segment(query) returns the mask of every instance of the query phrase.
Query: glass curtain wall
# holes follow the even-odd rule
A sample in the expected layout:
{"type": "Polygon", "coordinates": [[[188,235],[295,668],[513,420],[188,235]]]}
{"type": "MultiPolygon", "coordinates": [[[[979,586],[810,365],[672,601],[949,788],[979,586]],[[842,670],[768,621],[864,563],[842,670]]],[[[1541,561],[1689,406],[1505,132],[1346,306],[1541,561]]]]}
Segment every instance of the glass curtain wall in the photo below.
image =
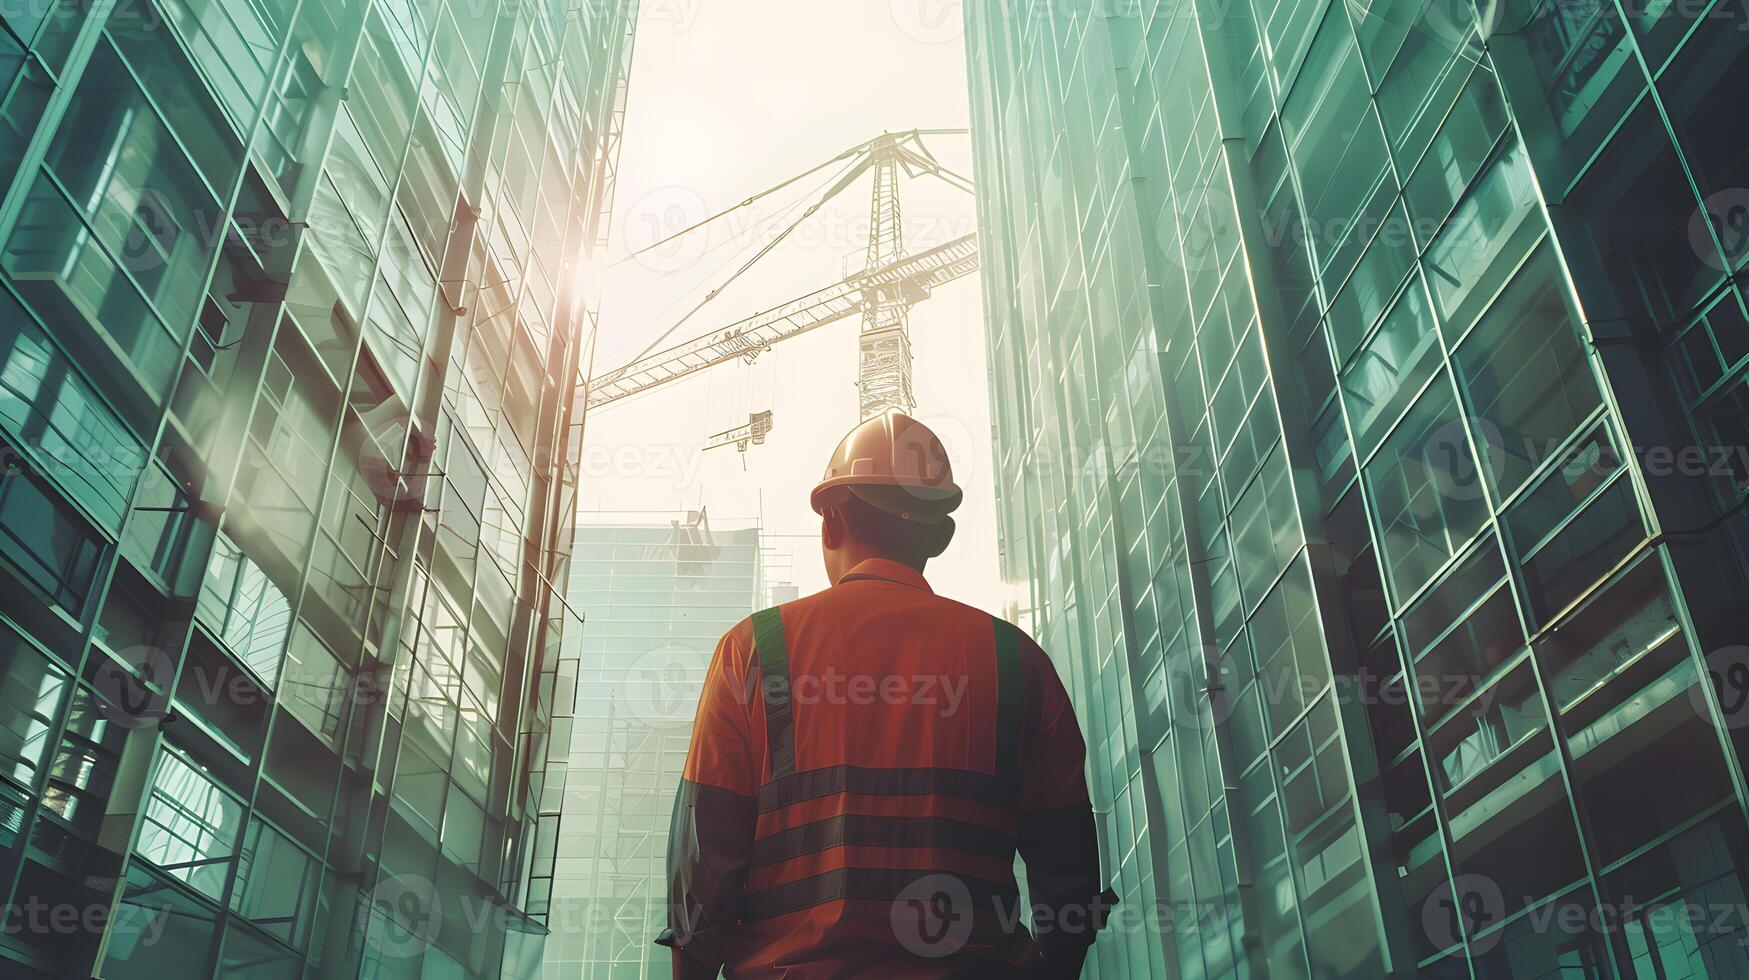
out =
{"type": "Polygon", "coordinates": [[[1236,0],[967,4],[966,11],[1006,574],[1031,586],[1031,618],[1082,710],[1107,870],[1130,906],[1097,946],[1097,976],[1737,977],[1745,973],[1743,720],[1746,665],[1744,403],[1749,347],[1739,286],[1748,156],[1720,121],[1749,78],[1749,37],[1740,7],[1553,0],[1236,0]]]}
{"type": "Polygon", "coordinates": [[[540,967],[576,674],[560,657],[575,497],[582,406],[574,398],[595,332],[581,262],[602,240],[637,5],[419,0],[140,0],[116,4],[23,3],[0,9],[0,541],[0,745],[0,889],[6,902],[0,973],[10,977],[535,977],[540,967]]]}

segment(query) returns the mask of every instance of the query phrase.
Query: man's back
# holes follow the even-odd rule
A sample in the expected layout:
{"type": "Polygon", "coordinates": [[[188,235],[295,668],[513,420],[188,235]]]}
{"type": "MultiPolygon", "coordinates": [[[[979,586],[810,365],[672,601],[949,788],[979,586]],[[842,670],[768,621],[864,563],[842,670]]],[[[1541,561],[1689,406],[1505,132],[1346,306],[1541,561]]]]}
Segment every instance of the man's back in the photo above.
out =
{"type": "Polygon", "coordinates": [[[881,976],[885,977],[992,976],[1035,957],[1031,938],[1023,928],[1012,869],[1017,846],[1028,863],[1034,903],[1086,903],[1098,890],[1097,849],[1083,776],[1084,748],[1067,698],[1045,654],[1019,630],[982,612],[933,594],[919,573],[897,562],[877,559],[860,563],[833,588],[745,621],[723,638],[707,679],[670,843],[674,886],[673,942],[741,977],[881,976]]]}
{"type": "Polygon", "coordinates": [[[995,774],[995,731],[998,711],[997,675],[993,665],[995,624],[987,613],[932,593],[917,573],[901,566],[852,573],[838,586],[786,604],[782,609],[791,677],[793,712],[798,732],[796,768],[804,771],[844,765],[872,768],[940,768],[995,774]]]}

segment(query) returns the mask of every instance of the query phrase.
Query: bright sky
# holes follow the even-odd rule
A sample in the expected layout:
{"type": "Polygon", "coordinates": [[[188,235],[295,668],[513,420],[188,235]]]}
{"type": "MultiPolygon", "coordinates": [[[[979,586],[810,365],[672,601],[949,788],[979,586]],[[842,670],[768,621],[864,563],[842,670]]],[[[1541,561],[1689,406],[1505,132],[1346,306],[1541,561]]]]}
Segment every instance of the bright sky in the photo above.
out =
{"type": "MultiPolygon", "coordinates": [[[[615,256],[648,244],[806,170],[884,131],[968,126],[966,77],[958,0],[643,0],[616,193],[612,251],[615,256]]],[[[826,585],[808,495],[835,444],[856,421],[856,320],[852,317],[780,345],[753,364],[727,364],[605,408],[587,419],[582,509],[650,511],[652,520],[703,505],[720,525],[761,517],[778,548],[794,553],[791,579],[806,594],[826,585]],[[742,455],[733,448],[702,451],[708,436],[746,423],[750,412],[774,410],[775,428],[767,443],[742,455]]],[[[1008,591],[998,582],[984,331],[976,276],[945,286],[913,310],[911,321],[918,414],[948,442],[957,478],[968,492],[954,545],[927,573],[937,591],[996,612],[1008,591]]],[[[664,333],[810,201],[809,193],[836,175],[835,166],[685,242],[616,267],[607,278],[595,374],[621,366],[664,333]]],[[[863,266],[871,183],[865,176],[663,342],[664,347],[711,332],[825,286],[863,266]]],[[[901,184],[906,246],[915,252],[976,230],[972,199],[926,178],[901,184]]],[[[966,136],[932,136],[928,144],[943,163],[966,175],[972,167],[966,136]]]]}

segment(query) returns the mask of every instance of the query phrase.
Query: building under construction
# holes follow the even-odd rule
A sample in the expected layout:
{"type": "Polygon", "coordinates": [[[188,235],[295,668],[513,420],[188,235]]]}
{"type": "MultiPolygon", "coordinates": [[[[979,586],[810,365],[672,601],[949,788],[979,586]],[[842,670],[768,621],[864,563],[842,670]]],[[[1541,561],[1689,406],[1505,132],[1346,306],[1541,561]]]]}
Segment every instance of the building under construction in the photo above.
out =
{"type": "Polygon", "coordinates": [[[565,641],[581,666],[566,762],[565,797],[558,833],[550,912],[553,931],[546,953],[547,969],[560,977],[666,977],[669,952],[653,943],[667,923],[667,828],[691,733],[692,713],[717,641],[725,632],[765,603],[762,542],[758,526],[726,526],[695,510],[664,521],[662,515],[596,513],[584,514],[577,528],[567,595],[586,626],[565,641]]]}

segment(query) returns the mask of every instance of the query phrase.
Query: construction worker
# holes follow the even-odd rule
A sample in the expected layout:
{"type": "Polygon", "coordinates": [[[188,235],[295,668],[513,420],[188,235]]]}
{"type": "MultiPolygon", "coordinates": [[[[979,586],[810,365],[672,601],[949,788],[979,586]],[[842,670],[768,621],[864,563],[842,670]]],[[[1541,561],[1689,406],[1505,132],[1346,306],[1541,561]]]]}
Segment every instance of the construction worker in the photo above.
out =
{"type": "Polygon", "coordinates": [[[831,588],[745,619],[720,640],[705,681],[671,829],[669,927],[657,942],[672,947],[675,978],[800,978],[1075,977],[1115,897],[1101,886],[1096,830],[1084,776],[1085,748],[1070,701],[1045,653],[1009,623],[933,593],[921,572],[954,536],[952,513],[962,500],[942,443],[925,425],[893,412],[857,426],[840,444],[810,500],[822,519],[822,548],[831,588]],[[1025,928],[1013,869],[1016,851],[1025,860],[1033,930],[1025,928]]]}

